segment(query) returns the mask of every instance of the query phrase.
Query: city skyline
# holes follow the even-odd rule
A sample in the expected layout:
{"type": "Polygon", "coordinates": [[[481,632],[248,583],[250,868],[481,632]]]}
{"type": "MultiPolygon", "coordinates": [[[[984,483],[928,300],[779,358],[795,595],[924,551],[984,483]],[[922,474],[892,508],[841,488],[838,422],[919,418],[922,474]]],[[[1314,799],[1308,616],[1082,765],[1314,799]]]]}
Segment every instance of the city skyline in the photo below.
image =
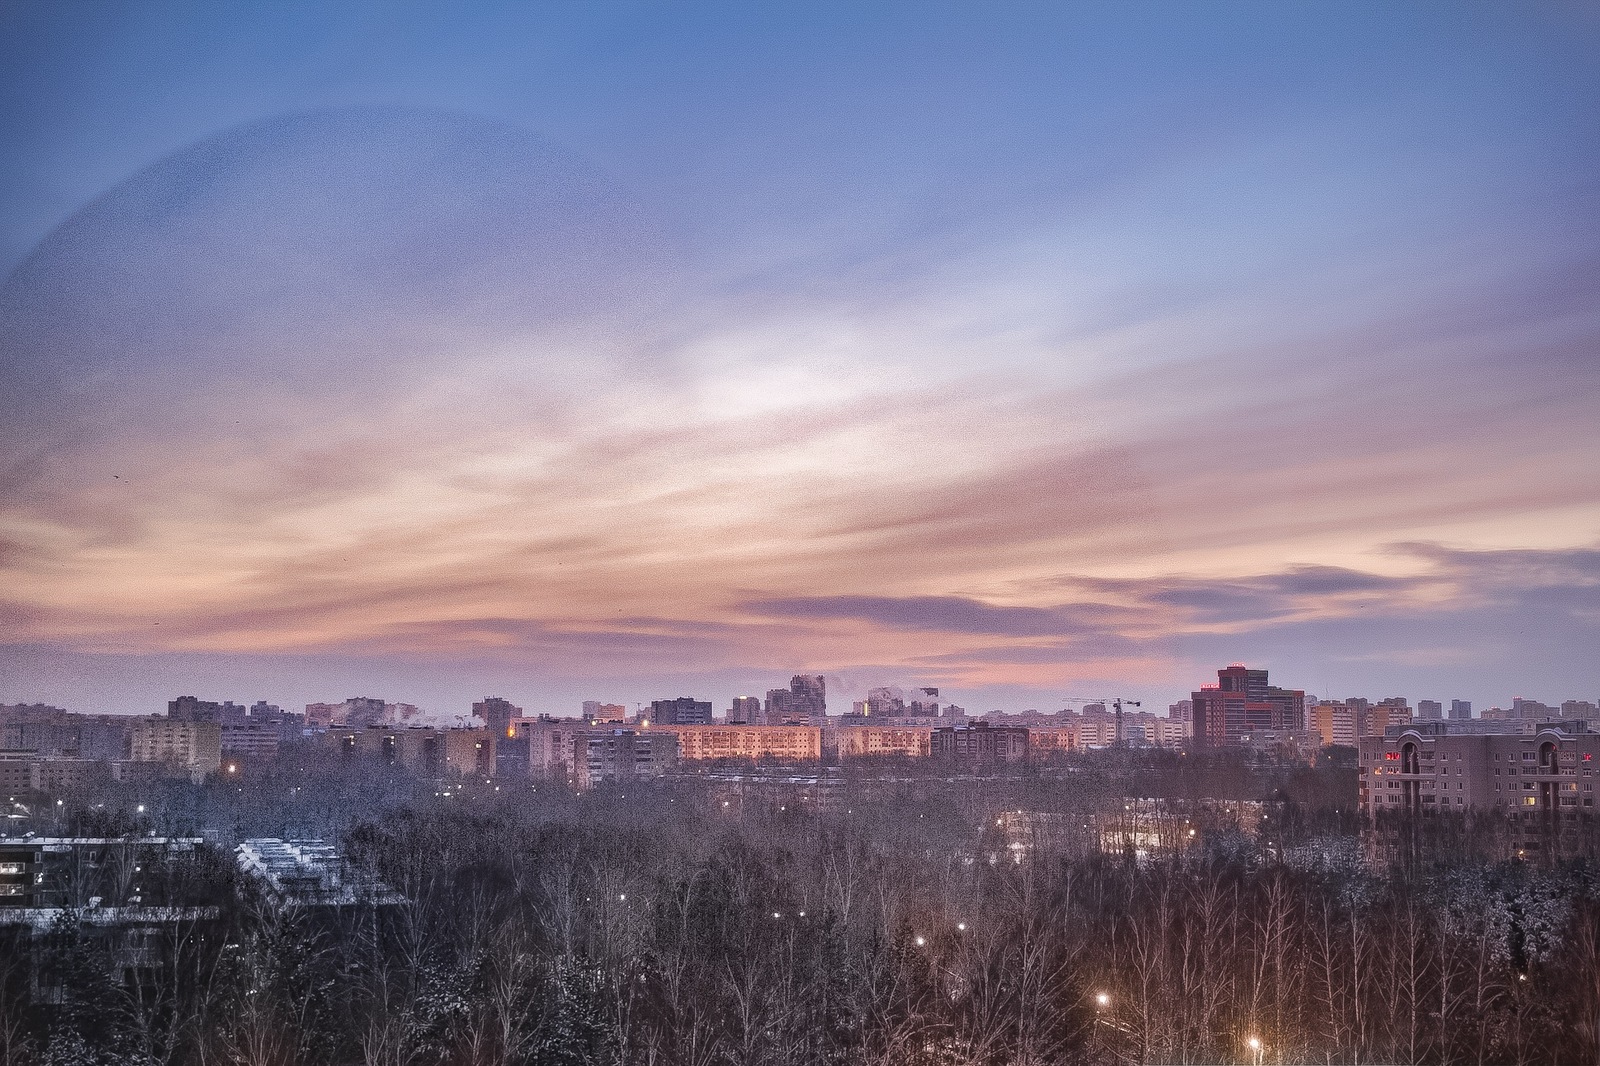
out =
{"type": "Polygon", "coordinates": [[[960,14],[883,5],[757,13],[731,7],[615,5],[558,12],[487,3],[448,13],[410,5],[99,5],[92,11],[19,3],[0,15],[0,651],[0,703],[46,701],[86,712],[155,710],[179,693],[297,705],[367,692],[443,711],[496,693],[528,706],[759,696],[794,673],[823,675],[840,705],[878,685],[934,686],[970,711],[1058,709],[1061,696],[1127,696],[1164,709],[1225,662],[1244,661],[1316,696],[1555,703],[1600,695],[1600,295],[1596,267],[1600,23],[1572,7],[1166,6],[1143,16],[1108,5],[960,14]]]}

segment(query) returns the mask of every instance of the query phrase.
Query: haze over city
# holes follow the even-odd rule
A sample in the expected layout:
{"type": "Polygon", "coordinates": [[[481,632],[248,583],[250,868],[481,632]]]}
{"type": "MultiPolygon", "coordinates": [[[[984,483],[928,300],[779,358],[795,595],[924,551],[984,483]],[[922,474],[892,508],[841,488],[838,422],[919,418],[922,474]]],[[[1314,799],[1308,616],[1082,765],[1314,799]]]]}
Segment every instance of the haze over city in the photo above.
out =
{"type": "Polygon", "coordinates": [[[970,710],[1058,709],[1060,697],[1123,695],[1162,707],[1237,659],[1316,695],[1473,700],[1477,707],[1600,696],[1600,257],[1600,21],[1583,5],[1046,5],[1042,8],[440,5],[8,5],[0,17],[0,702],[41,701],[85,711],[154,712],[179,693],[295,705],[368,693],[451,714],[492,692],[537,711],[692,694],[716,702],[817,673],[844,702],[877,685],[931,685],[970,710]]]}

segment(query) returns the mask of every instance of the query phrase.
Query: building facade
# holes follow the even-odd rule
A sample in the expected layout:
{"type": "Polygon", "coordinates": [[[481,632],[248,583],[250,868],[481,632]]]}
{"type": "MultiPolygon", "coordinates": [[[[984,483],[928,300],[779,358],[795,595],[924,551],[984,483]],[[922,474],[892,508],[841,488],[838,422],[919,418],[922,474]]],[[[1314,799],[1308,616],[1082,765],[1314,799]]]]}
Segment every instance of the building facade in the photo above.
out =
{"type": "Polygon", "coordinates": [[[930,757],[937,759],[978,766],[991,764],[1020,762],[1029,756],[1029,729],[1018,726],[993,726],[986,722],[980,721],[967,726],[948,726],[933,730],[930,741],[930,757]]]}
{"type": "Polygon", "coordinates": [[[1600,733],[1589,732],[1584,722],[1545,724],[1534,732],[1452,733],[1447,723],[1421,723],[1391,731],[1391,735],[1362,739],[1359,756],[1359,802],[1369,818],[1383,812],[1496,811],[1507,813],[1595,813],[1595,772],[1600,754],[1600,733]]]}
{"type": "Polygon", "coordinates": [[[927,757],[930,753],[932,726],[898,726],[852,725],[839,727],[835,732],[836,751],[840,759],[867,758],[877,756],[902,756],[916,758],[927,757]]]}
{"type": "Polygon", "coordinates": [[[1306,728],[1305,695],[1304,690],[1291,690],[1269,685],[1267,670],[1249,668],[1243,664],[1236,663],[1218,671],[1218,684],[1205,686],[1191,695],[1194,740],[1201,745],[1237,744],[1243,734],[1264,731],[1301,731],[1306,728]]]}
{"type": "Polygon", "coordinates": [[[657,726],[652,723],[651,730],[659,728],[672,731],[678,739],[680,760],[687,762],[710,761],[729,759],[757,761],[767,759],[797,762],[817,762],[822,757],[821,728],[817,726],[785,726],[677,725],[657,726]]]}
{"type": "Polygon", "coordinates": [[[133,761],[153,763],[187,771],[193,776],[200,776],[217,771],[221,763],[221,725],[214,721],[185,721],[153,716],[134,721],[130,735],[130,756],[133,761]]]}
{"type": "Polygon", "coordinates": [[[512,704],[509,700],[499,697],[488,697],[473,704],[473,715],[484,722],[489,732],[497,738],[510,736],[510,723],[513,719],[522,717],[522,709],[512,704]]]}
{"type": "Polygon", "coordinates": [[[592,729],[579,732],[573,737],[573,783],[580,789],[589,789],[603,782],[623,783],[659,777],[675,768],[678,761],[678,737],[669,730],[592,729]]]}
{"type": "Polygon", "coordinates": [[[322,744],[348,757],[366,757],[405,767],[425,776],[438,777],[473,775],[491,776],[495,769],[494,738],[486,729],[457,728],[445,729],[417,726],[400,728],[373,725],[357,728],[332,728],[322,735],[322,744]]]}
{"type": "Polygon", "coordinates": [[[738,696],[732,700],[727,717],[728,724],[759,724],[763,719],[763,707],[761,698],[750,696],[738,696]]]}
{"type": "Polygon", "coordinates": [[[700,725],[709,724],[713,718],[711,702],[699,701],[687,696],[669,700],[657,700],[652,702],[649,720],[651,724],[666,725],[700,725]]]}

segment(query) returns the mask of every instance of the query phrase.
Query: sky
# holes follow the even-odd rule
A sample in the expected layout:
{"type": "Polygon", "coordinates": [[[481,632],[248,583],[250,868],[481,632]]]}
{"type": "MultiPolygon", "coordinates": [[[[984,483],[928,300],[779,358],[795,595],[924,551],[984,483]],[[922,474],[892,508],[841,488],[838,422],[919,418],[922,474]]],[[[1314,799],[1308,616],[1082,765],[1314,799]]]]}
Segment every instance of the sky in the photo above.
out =
{"type": "Polygon", "coordinates": [[[717,704],[822,672],[834,712],[873,685],[934,686],[970,711],[1059,709],[1066,697],[1125,696],[1160,710],[1237,660],[1321,697],[1600,699],[1600,17],[1586,4],[747,4],[63,3],[0,0],[0,701],[150,713],[178,694],[295,705],[362,694],[414,703],[447,720],[490,693],[543,713],[690,694],[717,704]]]}

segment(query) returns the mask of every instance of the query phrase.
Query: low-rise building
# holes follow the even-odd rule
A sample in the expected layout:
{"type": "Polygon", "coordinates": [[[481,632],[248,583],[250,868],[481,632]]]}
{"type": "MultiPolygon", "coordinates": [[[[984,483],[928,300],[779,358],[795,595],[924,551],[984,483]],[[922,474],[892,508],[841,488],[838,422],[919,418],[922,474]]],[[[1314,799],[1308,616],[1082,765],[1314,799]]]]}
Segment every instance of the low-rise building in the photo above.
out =
{"type": "Polygon", "coordinates": [[[172,896],[174,882],[165,876],[172,860],[190,853],[203,844],[199,838],[134,837],[120,838],[61,837],[0,838],[0,907],[33,909],[159,907],[181,902],[172,896]]]}
{"type": "Polygon", "coordinates": [[[276,838],[252,838],[235,848],[235,859],[239,870],[262,889],[271,901],[280,906],[342,906],[354,904],[392,904],[401,899],[386,885],[354,868],[335,847],[320,840],[287,840],[276,838]]]}

